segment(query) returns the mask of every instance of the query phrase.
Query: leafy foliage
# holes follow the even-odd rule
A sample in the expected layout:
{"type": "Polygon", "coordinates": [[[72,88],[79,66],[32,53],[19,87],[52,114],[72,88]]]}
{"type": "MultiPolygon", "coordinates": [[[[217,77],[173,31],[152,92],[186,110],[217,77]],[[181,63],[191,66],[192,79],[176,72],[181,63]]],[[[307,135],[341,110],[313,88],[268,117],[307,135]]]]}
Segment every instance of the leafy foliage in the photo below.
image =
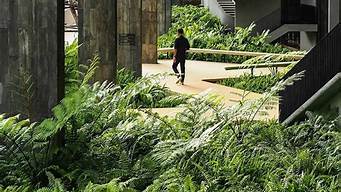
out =
{"type": "Polygon", "coordinates": [[[81,78],[82,73],[81,73],[79,64],[78,63],[78,41],[74,40],[71,44],[67,44],[65,47],[65,81],[66,93],[72,92],[74,90],[79,86],[81,78]]]}
{"type": "MultiPolygon", "coordinates": [[[[129,102],[134,103],[135,107],[140,108],[159,108],[176,107],[184,103],[190,96],[172,93],[169,89],[162,85],[159,80],[163,78],[167,74],[162,74],[150,77],[151,78],[137,78],[134,73],[130,71],[123,68],[117,72],[116,85],[123,89],[131,94],[129,97],[129,102]]],[[[95,56],[92,60],[91,64],[89,67],[78,63],[78,43],[79,42],[75,41],[69,45],[66,45],[65,72],[66,93],[70,94],[76,91],[81,87],[84,87],[91,79],[94,74],[98,64],[99,60],[98,56],[95,56]]]]}
{"type": "MultiPolygon", "coordinates": [[[[235,32],[229,32],[228,26],[222,25],[219,19],[211,14],[206,8],[197,7],[195,6],[188,5],[186,6],[174,6],[172,14],[172,25],[168,33],[160,36],[158,42],[160,48],[165,48],[172,47],[176,36],[176,32],[178,28],[184,28],[186,35],[189,39],[192,47],[197,48],[225,50],[252,51],[257,52],[280,53],[285,53],[289,51],[288,49],[284,48],[277,44],[273,45],[265,42],[269,32],[265,31],[257,36],[252,36],[251,33],[254,27],[253,23],[249,28],[237,28],[235,32]]],[[[193,60],[216,61],[224,61],[236,63],[241,63],[250,58],[245,57],[213,55],[189,54],[188,58],[193,60]]],[[[166,58],[166,55],[162,54],[159,58],[166,58]]]]}
{"type": "Polygon", "coordinates": [[[285,126],[275,122],[255,121],[256,116],[273,102],[275,94],[301,78],[303,74],[298,74],[288,79],[280,81],[259,99],[254,101],[242,101],[237,105],[227,108],[222,105],[217,97],[207,94],[190,97],[172,94],[166,87],[160,85],[161,75],[139,78],[132,77],[130,72],[123,70],[119,72],[119,84],[105,82],[89,84],[99,59],[95,57],[89,67],[84,68],[85,72],[69,73],[68,79],[75,77],[76,81],[71,81],[67,96],[53,110],[53,116],[37,123],[33,123],[18,116],[12,117],[0,116],[0,191],[12,192],[19,191],[52,191],[56,192],[71,191],[182,191],[304,191],[340,191],[340,167],[341,162],[340,149],[340,118],[327,119],[319,115],[308,114],[308,120],[294,126],[285,126]],[[147,108],[179,104],[185,109],[174,117],[162,117],[147,108]]]}
{"type": "Polygon", "coordinates": [[[302,52],[290,52],[283,55],[277,56],[279,55],[268,55],[255,57],[245,61],[243,65],[247,66],[247,65],[276,63],[285,62],[292,62],[290,65],[279,71],[274,67],[268,67],[271,74],[265,75],[256,76],[249,74],[245,73],[237,78],[229,78],[222,80],[218,81],[218,83],[229,87],[232,87],[248,91],[260,93],[264,93],[265,92],[276,84],[279,80],[283,78],[285,74],[289,71],[295,66],[297,62],[295,58],[291,57],[293,55],[302,55],[306,53],[302,52]]]}
{"type": "Polygon", "coordinates": [[[276,84],[280,79],[279,75],[268,75],[256,76],[249,74],[244,74],[236,78],[230,78],[219,81],[218,82],[219,84],[240,89],[247,91],[259,93],[263,93],[265,92],[276,84]]]}
{"type": "Polygon", "coordinates": [[[16,108],[17,111],[27,118],[28,118],[32,117],[34,112],[33,113],[32,107],[35,94],[35,86],[33,78],[28,69],[25,68],[25,66],[21,66],[20,68],[19,66],[18,74],[12,77],[8,85],[7,85],[10,91],[10,99],[13,101],[15,100],[16,102],[9,102],[13,104],[15,103],[19,103],[18,105],[14,106],[12,106],[12,108],[16,108]]]}
{"type": "MultiPolygon", "coordinates": [[[[121,86],[108,83],[89,85],[85,78],[78,89],[68,94],[61,104],[54,108],[52,117],[39,123],[32,123],[28,120],[21,120],[17,117],[0,117],[0,191],[179,191],[308,191],[340,191],[340,147],[341,143],[339,118],[327,119],[319,115],[308,114],[308,121],[288,127],[274,122],[254,121],[255,117],[267,103],[272,102],[274,94],[301,78],[302,73],[285,80],[280,81],[260,99],[255,101],[245,101],[227,109],[219,102],[219,98],[209,95],[200,95],[187,99],[182,112],[178,113],[176,117],[162,117],[141,107],[154,100],[140,98],[150,98],[149,94],[153,94],[155,85],[159,76],[139,79],[121,86]]],[[[95,68],[89,67],[87,74],[91,74],[95,68]]]]}

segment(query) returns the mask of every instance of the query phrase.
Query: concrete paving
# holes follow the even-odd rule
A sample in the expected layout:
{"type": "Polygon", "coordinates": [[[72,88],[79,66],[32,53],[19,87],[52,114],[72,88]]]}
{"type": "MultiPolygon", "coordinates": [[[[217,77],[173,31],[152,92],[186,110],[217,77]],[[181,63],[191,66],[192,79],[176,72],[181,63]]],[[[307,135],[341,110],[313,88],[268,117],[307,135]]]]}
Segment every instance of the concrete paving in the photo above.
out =
{"type": "MultiPolygon", "coordinates": [[[[227,66],[232,66],[237,64],[218,63],[216,62],[190,61],[187,61],[186,66],[186,78],[184,86],[176,85],[176,76],[167,76],[164,80],[160,81],[171,90],[178,93],[189,94],[199,94],[203,92],[209,92],[218,96],[222,98],[222,102],[227,106],[233,105],[239,102],[243,98],[248,100],[256,99],[262,96],[259,94],[250,92],[246,92],[242,90],[224,86],[214,83],[209,82],[209,80],[225,79],[231,77],[237,77],[245,73],[250,73],[250,70],[235,70],[227,71],[223,69],[227,66]]],[[[158,64],[143,64],[143,74],[149,76],[147,75],[162,73],[172,73],[171,64],[172,66],[172,60],[160,60],[158,64]]],[[[176,112],[180,112],[183,109],[177,108],[166,108],[164,109],[155,109],[154,111],[164,116],[174,116],[176,112]]],[[[276,104],[273,109],[267,111],[268,115],[261,117],[263,119],[278,119],[278,104],[276,104]]],[[[256,75],[264,74],[268,74],[271,72],[267,69],[258,69],[254,71],[256,75]]]]}

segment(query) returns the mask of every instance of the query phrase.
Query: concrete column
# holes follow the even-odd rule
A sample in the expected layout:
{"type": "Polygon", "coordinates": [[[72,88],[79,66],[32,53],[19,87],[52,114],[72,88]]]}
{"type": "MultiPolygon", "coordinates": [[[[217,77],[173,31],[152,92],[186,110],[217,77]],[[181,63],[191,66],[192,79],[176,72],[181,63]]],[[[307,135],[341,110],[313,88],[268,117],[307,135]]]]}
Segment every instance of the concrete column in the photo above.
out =
{"type": "Polygon", "coordinates": [[[49,0],[32,0],[28,1],[22,0],[2,0],[0,3],[0,113],[6,113],[11,115],[20,113],[34,121],[37,121],[51,114],[51,109],[64,97],[64,0],[57,0],[53,1],[49,0]]]}
{"type": "Polygon", "coordinates": [[[166,32],[165,25],[165,21],[166,15],[165,16],[166,9],[165,11],[166,7],[166,3],[165,5],[166,0],[158,0],[157,3],[157,11],[158,27],[158,35],[161,35],[165,33],[166,32]]]}
{"type": "Polygon", "coordinates": [[[79,44],[81,45],[79,49],[79,62],[83,64],[89,64],[89,60],[93,58],[96,54],[100,57],[100,62],[93,81],[98,81],[102,82],[107,80],[111,81],[115,80],[117,59],[116,50],[116,9],[117,7],[116,0],[79,0],[79,44]]]}
{"type": "Polygon", "coordinates": [[[169,29],[171,27],[172,21],[172,4],[171,0],[166,0],[166,20],[165,18],[167,33],[169,29]]]}
{"type": "Polygon", "coordinates": [[[125,68],[134,72],[138,76],[142,76],[142,37],[141,39],[142,31],[141,23],[142,21],[142,0],[118,0],[117,5],[118,10],[117,14],[118,22],[117,26],[118,34],[118,47],[117,51],[118,61],[118,68],[125,68]]]}
{"type": "Polygon", "coordinates": [[[142,32],[142,61],[143,63],[156,64],[157,62],[157,37],[158,33],[157,28],[157,1],[159,0],[142,0],[142,23],[143,27],[142,32]]]}
{"type": "Polygon", "coordinates": [[[167,33],[169,28],[170,28],[171,24],[171,9],[172,11],[171,4],[171,0],[158,0],[158,6],[157,10],[158,14],[158,34],[161,35],[167,33]]]}

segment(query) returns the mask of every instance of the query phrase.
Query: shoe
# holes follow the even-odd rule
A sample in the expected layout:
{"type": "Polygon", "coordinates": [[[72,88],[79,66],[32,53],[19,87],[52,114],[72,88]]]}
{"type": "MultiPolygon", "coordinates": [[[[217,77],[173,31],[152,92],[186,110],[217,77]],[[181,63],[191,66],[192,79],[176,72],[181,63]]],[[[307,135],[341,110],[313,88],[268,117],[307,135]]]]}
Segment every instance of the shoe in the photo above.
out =
{"type": "Polygon", "coordinates": [[[182,75],[180,78],[180,84],[183,85],[184,85],[184,77],[182,75]]]}
{"type": "Polygon", "coordinates": [[[176,84],[180,84],[182,82],[180,76],[176,82],[176,84]]]}

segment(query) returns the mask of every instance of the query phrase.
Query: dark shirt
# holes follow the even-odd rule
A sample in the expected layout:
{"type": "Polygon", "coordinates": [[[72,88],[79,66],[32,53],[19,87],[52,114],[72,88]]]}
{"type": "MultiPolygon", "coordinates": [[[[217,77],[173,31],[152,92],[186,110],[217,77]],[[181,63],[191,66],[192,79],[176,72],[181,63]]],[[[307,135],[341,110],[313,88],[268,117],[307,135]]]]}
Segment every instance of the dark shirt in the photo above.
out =
{"type": "Polygon", "coordinates": [[[190,49],[190,45],[188,40],[183,36],[178,37],[175,41],[174,48],[175,49],[177,50],[176,56],[176,59],[183,60],[186,58],[186,51],[190,49]]]}

